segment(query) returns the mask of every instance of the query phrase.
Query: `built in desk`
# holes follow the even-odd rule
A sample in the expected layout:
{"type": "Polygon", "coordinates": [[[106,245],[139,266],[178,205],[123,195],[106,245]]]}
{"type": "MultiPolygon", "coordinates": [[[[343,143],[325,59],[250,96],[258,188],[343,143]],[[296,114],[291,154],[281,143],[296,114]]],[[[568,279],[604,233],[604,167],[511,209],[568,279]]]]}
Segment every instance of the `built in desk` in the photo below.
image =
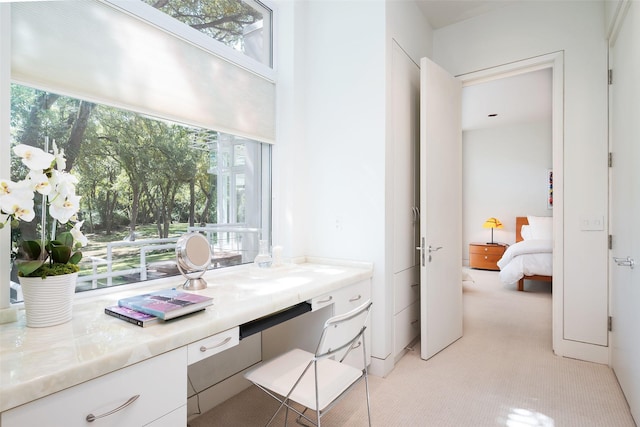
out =
{"type": "Polygon", "coordinates": [[[122,404],[129,404],[126,408],[111,416],[103,418],[95,425],[138,425],[167,426],[186,425],[186,397],[187,366],[201,358],[232,348],[240,340],[240,327],[305,302],[313,312],[331,304],[336,313],[346,311],[370,298],[372,264],[321,259],[302,259],[298,262],[267,270],[256,269],[253,265],[236,266],[209,272],[204,276],[209,288],[195,292],[214,297],[214,304],[203,311],[186,317],[142,328],[104,314],[104,307],[116,304],[118,299],[159,289],[179,286],[183,282],[179,276],[141,283],[139,287],[88,296],[77,295],[71,322],[48,328],[26,328],[23,311],[19,314],[17,322],[0,326],[0,426],[7,427],[22,425],[55,425],[56,416],[62,417],[65,427],[87,424],[86,415],[100,415],[122,404]],[[356,293],[345,294],[346,288],[356,293]]]}

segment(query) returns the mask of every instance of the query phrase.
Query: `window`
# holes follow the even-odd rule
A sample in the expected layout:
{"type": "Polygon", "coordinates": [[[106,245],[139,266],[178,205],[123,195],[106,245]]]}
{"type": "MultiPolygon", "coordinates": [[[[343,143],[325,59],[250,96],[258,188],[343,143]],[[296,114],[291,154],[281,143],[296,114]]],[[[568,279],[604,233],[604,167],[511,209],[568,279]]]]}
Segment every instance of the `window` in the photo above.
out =
{"type": "MultiPolygon", "coordinates": [[[[189,230],[205,233],[214,248],[214,268],[252,261],[258,251],[259,239],[271,239],[271,146],[275,133],[275,86],[272,74],[256,71],[225,51],[207,48],[203,34],[180,22],[187,32],[157,17],[164,14],[143,2],[86,0],[82,2],[11,2],[11,25],[0,29],[1,37],[11,38],[11,59],[4,55],[1,60],[11,62],[11,140],[3,138],[0,143],[3,156],[10,153],[12,178],[20,178],[19,165],[9,148],[20,142],[42,147],[53,140],[64,149],[70,171],[78,177],[77,191],[81,196],[81,214],[89,244],[85,249],[78,291],[117,285],[178,273],[169,261],[175,258],[173,247],[178,236],[189,230]]],[[[247,24],[213,35],[251,56],[249,31],[262,21],[262,52],[268,52],[268,64],[271,60],[271,9],[249,0],[236,6],[246,11],[248,5],[259,12],[247,12],[247,24]]],[[[38,225],[23,223],[17,233],[37,232],[38,225]]],[[[166,5],[195,4],[200,2],[170,1],[166,5]]],[[[4,296],[8,281],[0,280],[4,296]]],[[[3,237],[2,246],[14,245],[3,237]]],[[[228,6],[241,0],[225,0],[228,6]]]]}
{"type": "Polygon", "coordinates": [[[261,3],[255,1],[217,0],[196,1],[174,0],[161,1],[155,0],[141,0],[145,3],[155,8],[195,30],[246,55],[264,65],[272,67],[271,36],[271,10],[261,3]]]}
{"type": "MultiPolygon", "coordinates": [[[[188,231],[197,231],[206,234],[214,251],[213,268],[252,262],[258,252],[260,238],[269,238],[270,226],[263,213],[270,212],[270,195],[262,192],[264,182],[270,183],[270,145],[217,132],[194,128],[114,108],[18,85],[12,85],[12,133],[14,144],[23,143],[46,149],[45,144],[55,141],[65,151],[68,171],[78,178],[77,192],[81,197],[80,220],[84,220],[83,231],[90,242],[84,249],[77,291],[89,290],[179,274],[174,262],[176,238],[188,231]]],[[[20,236],[38,238],[41,231],[38,220],[20,223],[12,233],[13,246],[20,236]]],[[[12,155],[12,180],[19,181],[24,175],[19,160],[12,155]]],[[[20,301],[20,295],[14,290],[11,300],[20,301]]],[[[12,280],[17,281],[16,271],[12,271],[12,280]]]]}

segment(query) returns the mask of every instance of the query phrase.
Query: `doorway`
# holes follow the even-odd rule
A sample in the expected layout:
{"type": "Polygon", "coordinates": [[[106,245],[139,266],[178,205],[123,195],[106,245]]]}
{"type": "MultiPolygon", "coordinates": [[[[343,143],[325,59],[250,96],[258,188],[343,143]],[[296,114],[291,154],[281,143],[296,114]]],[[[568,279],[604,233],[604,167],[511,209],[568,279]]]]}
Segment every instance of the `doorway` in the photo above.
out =
{"type": "Polygon", "coordinates": [[[486,248],[494,253],[486,260],[474,255],[474,265],[496,270],[496,261],[508,245],[515,243],[516,217],[528,215],[544,217],[553,216],[553,204],[549,192],[547,174],[552,172],[552,144],[551,139],[552,111],[551,68],[542,69],[467,86],[463,90],[462,100],[463,188],[463,257],[465,266],[471,252],[482,254],[487,243],[497,243],[486,248]],[[490,229],[482,227],[489,218],[496,218],[496,224],[502,224],[502,228],[490,229]]]}
{"type": "Polygon", "coordinates": [[[552,78],[551,87],[552,119],[551,135],[552,145],[551,149],[553,177],[553,231],[554,244],[553,267],[552,300],[553,332],[553,346],[554,350],[558,349],[562,340],[563,298],[563,226],[563,144],[563,112],[564,108],[563,101],[563,52],[557,52],[510,63],[475,72],[457,76],[463,83],[463,88],[474,85],[545,69],[550,69],[552,78]]]}

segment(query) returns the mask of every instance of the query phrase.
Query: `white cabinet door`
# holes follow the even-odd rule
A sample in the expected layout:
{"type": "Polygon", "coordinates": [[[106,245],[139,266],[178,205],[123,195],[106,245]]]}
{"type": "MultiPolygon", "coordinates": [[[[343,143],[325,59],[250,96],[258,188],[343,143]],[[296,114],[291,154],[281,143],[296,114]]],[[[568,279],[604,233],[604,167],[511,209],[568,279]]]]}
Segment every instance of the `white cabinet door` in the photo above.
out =
{"type": "Polygon", "coordinates": [[[186,425],[186,404],[185,381],[187,374],[187,348],[180,348],[62,391],[2,413],[0,424],[5,427],[43,426],[54,427],[120,426],[142,426],[154,422],[160,422],[160,418],[184,406],[184,416],[179,423],[172,426],[186,425]],[[87,418],[90,414],[97,418],[94,422],[88,423],[87,418]]]}
{"type": "Polygon", "coordinates": [[[416,339],[420,332],[420,304],[418,300],[394,316],[394,329],[395,333],[394,346],[394,354],[396,361],[403,355],[407,346],[416,339]]]}
{"type": "Polygon", "coordinates": [[[418,65],[406,54],[394,40],[392,54],[392,107],[391,111],[393,126],[393,175],[393,229],[394,249],[393,272],[396,273],[407,269],[417,264],[417,255],[416,251],[417,241],[418,222],[417,207],[419,199],[418,189],[419,161],[417,154],[419,143],[419,129],[420,74],[418,65]]]}

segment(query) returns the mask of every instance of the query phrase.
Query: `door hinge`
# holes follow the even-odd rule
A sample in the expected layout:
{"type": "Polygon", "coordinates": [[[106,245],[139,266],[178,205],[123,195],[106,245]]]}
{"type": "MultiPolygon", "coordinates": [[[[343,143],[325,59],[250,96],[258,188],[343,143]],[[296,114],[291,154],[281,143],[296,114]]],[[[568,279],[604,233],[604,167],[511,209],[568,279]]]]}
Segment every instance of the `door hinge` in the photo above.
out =
{"type": "Polygon", "coordinates": [[[608,72],[608,84],[611,85],[613,84],[613,73],[612,69],[609,69],[608,72]]]}
{"type": "Polygon", "coordinates": [[[611,250],[613,249],[613,238],[611,234],[609,235],[608,236],[608,249],[611,250]]]}
{"type": "Polygon", "coordinates": [[[608,331],[611,332],[612,330],[612,316],[609,316],[608,319],[608,331]]]}
{"type": "Polygon", "coordinates": [[[613,154],[614,153],[610,152],[608,154],[608,166],[610,169],[613,165],[613,154]]]}

